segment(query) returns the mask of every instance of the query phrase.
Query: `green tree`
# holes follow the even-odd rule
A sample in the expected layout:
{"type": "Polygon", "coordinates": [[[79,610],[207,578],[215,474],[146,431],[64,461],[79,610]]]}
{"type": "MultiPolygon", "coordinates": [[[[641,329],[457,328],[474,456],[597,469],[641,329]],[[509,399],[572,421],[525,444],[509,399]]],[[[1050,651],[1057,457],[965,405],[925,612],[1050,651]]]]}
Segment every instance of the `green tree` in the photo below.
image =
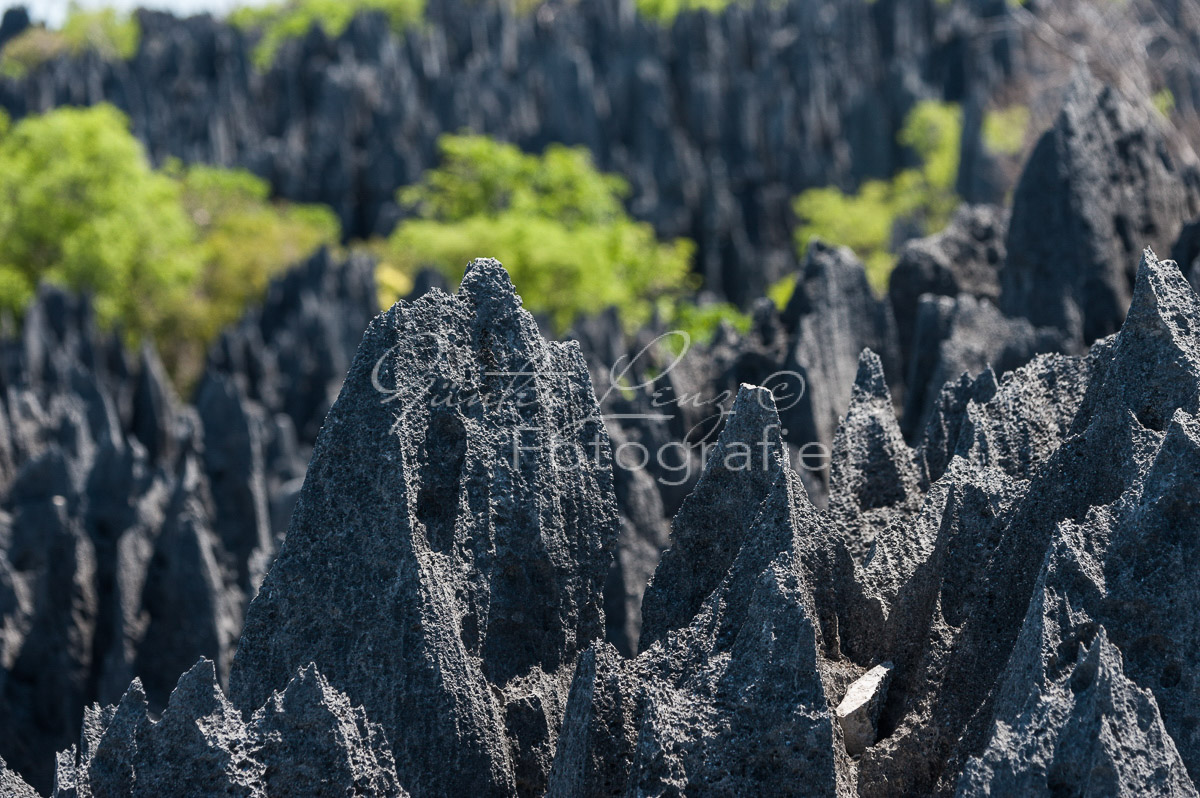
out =
{"type": "Polygon", "coordinates": [[[39,26],[31,27],[6,44],[0,56],[0,75],[12,78],[20,78],[41,64],[63,54],[79,55],[91,50],[113,60],[129,60],[136,54],[141,34],[140,27],[135,17],[109,9],[85,10],[72,3],[62,29],[54,30],[39,26]]]}
{"type": "Polygon", "coordinates": [[[127,120],[112,106],[102,105],[86,109],[63,108],[41,116],[22,119],[0,136],[0,273],[5,290],[0,295],[4,308],[20,314],[40,279],[92,293],[98,318],[105,324],[121,324],[134,335],[163,330],[199,274],[200,262],[195,249],[195,231],[182,208],[180,184],[152,169],[142,148],[129,131],[127,120]]]}
{"type": "Polygon", "coordinates": [[[257,31],[260,37],[253,56],[256,66],[264,70],[269,68],[280,48],[285,42],[305,36],[317,24],[330,36],[340,36],[358,13],[381,12],[387,16],[394,30],[401,31],[421,21],[424,14],[425,0],[288,0],[260,7],[245,7],[234,11],[229,18],[231,23],[246,30],[257,31]]]}
{"type": "Polygon", "coordinates": [[[636,7],[640,14],[662,25],[669,25],[681,12],[705,9],[714,13],[719,13],[735,0],[636,0],[636,7]]]}
{"type": "Polygon", "coordinates": [[[85,109],[63,108],[10,125],[0,113],[0,308],[19,317],[42,280],[92,294],[97,317],[104,326],[123,328],[131,344],[144,336],[153,336],[178,384],[186,387],[200,373],[206,346],[223,326],[235,320],[249,303],[261,297],[269,279],[322,245],[337,245],[341,227],[330,208],[270,202],[268,184],[246,172],[172,163],[159,172],[153,169],[123,115],[109,105],[85,109]]]}
{"type": "MultiPolygon", "coordinates": [[[[954,189],[960,157],[962,125],[960,109],[957,105],[924,100],[911,110],[898,136],[899,142],[915,151],[921,162],[920,167],[902,170],[889,180],[868,180],[856,192],[848,193],[832,186],[808,189],[795,198],[793,207],[800,223],[794,235],[801,257],[813,237],[850,247],[864,260],[872,285],[883,291],[896,259],[892,249],[894,232],[898,222],[905,221],[917,224],[929,235],[947,224],[958,202],[954,189]]],[[[783,289],[773,288],[773,293],[786,293],[783,289]]]]}
{"type": "Polygon", "coordinates": [[[186,168],[172,161],[164,171],[180,184],[182,207],[196,231],[196,252],[202,267],[186,306],[179,311],[172,335],[159,339],[165,360],[172,365],[174,373],[186,383],[200,374],[206,345],[217,336],[222,328],[238,319],[248,305],[262,298],[271,278],[302,260],[321,246],[337,247],[341,236],[341,224],[330,207],[318,205],[301,205],[269,200],[270,184],[248,172],[197,165],[186,168]]]}
{"type": "Polygon", "coordinates": [[[337,246],[341,236],[340,222],[331,208],[319,205],[300,205],[269,201],[269,183],[244,170],[230,170],[199,165],[184,169],[176,163],[168,165],[168,172],[181,182],[183,207],[197,229],[199,252],[204,268],[196,291],[205,308],[203,339],[209,340],[224,326],[240,316],[247,304],[262,296],[271,278],[300,261],[321,246],[337,246]]]}
{"type": "Polygon", "coordinates": [[[983,117],[982,133],[983,141],[988,150],[996,154],[1012,156],[1020,154],[1024,146],[1030,122],[1030,112],[1027,106],[1013,105],[1002,109],[988,110],[983,117]]]}
{"type": "Polygon", "coordinates": [[[630,220],[621,201],[629,189],[621,178],[597,172],[586,149],[552,145],[541,155],[524,154],[516,147],[479,136],[444,136],[439,143],[443,164],[427,173],[419,184],[400,190],[398,199],[415,211],[415,217],[402,222],[388,239],[382,271],[395,270],[410,275],[423,266],[435,266],[453,280],[460,279],[465,266],[473,257],[490,256],[503,261],[528,308],[549,317],[561,333],[581,314],[616,305],[625,323],[632,327],[646,323],[656,310],[670,312],[673,303],[694,283],[689,272],[693,244],[684,238],[665,243],[657,241],[650,225],[630,220]]]}

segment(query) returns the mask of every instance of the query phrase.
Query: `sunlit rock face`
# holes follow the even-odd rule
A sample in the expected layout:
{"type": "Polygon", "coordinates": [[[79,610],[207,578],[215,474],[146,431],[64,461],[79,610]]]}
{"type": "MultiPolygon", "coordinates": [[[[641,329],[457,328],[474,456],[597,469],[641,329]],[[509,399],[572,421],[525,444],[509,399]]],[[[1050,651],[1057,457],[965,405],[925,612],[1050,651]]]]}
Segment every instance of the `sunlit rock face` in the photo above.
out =
{"type": "Polygon", "coordinates": [[[319,437],[283,548],[249,610],[230,679],[230,699],[246,710],[260,705],[298,669],[313,661],[330,682],[381,724],[392,746],[401,782],[415,795],[537,793],[544,785],[578,653],[603,635],[602,589],[618,530],[608,441],[578,346],[545,342],[497,261],[473,262],[455,297],[434,290],[412,303],[400,303],[373,321],[319,437]]]}

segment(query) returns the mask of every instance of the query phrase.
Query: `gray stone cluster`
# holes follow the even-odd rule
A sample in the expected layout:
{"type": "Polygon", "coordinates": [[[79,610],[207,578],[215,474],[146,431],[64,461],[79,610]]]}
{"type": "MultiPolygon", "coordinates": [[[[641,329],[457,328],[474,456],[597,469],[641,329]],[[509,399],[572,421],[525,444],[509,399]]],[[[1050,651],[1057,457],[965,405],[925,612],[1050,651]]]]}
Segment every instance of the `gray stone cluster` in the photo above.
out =
{"type": "MultiPolygon", "coordinates": [[[[1200,510],[1200,300],[1176,265],[1145,251],[1122,330],[1079,355],[1045,354],[999,379],[992,370],[945,386],[933,419],[914,447],[904,442],[877,354],[861,352],[847,414],[836,435],[827,510],[815,508],[788,457],[774,396],[765,388],[743,385],[695,487],[683,502],[642,604],[640,654],[627,658],[604,639],[603,586],[619,527],[609,441],[578,345],[545,343],[498,262],[475,261],[455,297],[436,290],[374,319],[323,428],[282,550],[248,610],[225,698],[210,660],[189,669],[154,720],[140,680],[113,707],[86,711],[79,744],[58,756],[54,795],[342,795],[596,795],[700,792],[829,795],[1194,795],[1200,752],[1194,561],[1200,510]]],[[[13,795],[26,788],[5,770],[13,795]]]]}
{"type": "Polygon", "coordinates": [[[152,348],[130,358],[117,337],[97,332],[88,303],[46,286],[28,311],[20,335],[0,344],[0,757],[43,790],[50,786],[53,753],[79,738],[83,708],[93,702],[116,703],[136,675],[153,713],[161,711],[179,675],[203,656],[211,659],[218,679],[226,682],[247,607],[273,558],[303,479],[313,437],[338,387],[364,327],[376,310],[373,266],[368,262],[335,263],[322,252],[271,286],[264,306],[227,333],[216,347],[190,406],[178,400],[152,348]]]}
{"type": "Polygon", "coordinates": [[[1169,151],[1157,122],[1103,87],[1080,77],[1058,122],[1040,141],[1009,210],[966,206],[946,231],[906,246],[886,299],[874,295],[850,250],[816,241],[796,272],[796,290],[784,309],[759,301],[747,335],[727,329],[670,368],[662,350],[626,373],[631,390],[609,390],[613,372],[665,331],[652,326],[627,339],[610,313],[580,322],[571,343],[546,342],[497,261],[475,260],[455,295],[430,286],[378,316],[371,263],[319,255],[273,284],[264,303],[218,341],[190,406],[176,399],[152,350],[135,357],[94,327],[86,302],[47,287],[0,351],[0,790],[6,796],[580,795],[681,794],[1194,796],[1200,772],[1200,625],[1196,541],[1200,540],[1200,298],[1196,293],[1198,186],[1189,154],[1169,151]],[[676,453],[679,462],[626,463],[619,455],[627,443],[676,453]],[[1174,244],[1180,265],[1135,247],[1150,236],[1174,244]],[[812,467],[803,447],[827,445],[830,457],[812,467]]]}
{"type": "MultiPolygon", "coordinates": [[[[627,655],[637,650],[644,585],[666,546],[662,512],[673,517],[704,466],[701,448],[685,453],[667,449],[673,440],[715,440],[714,422],[728,412],[740,383],[764,385],[776,393],[788,453],[816,507],[826,507],[835,470],[848,468],[839,451],[836,432],[851,404],[862,349],[877,354],[888,396],[900,417],[896,440],[916,445],[924,436],[937,442],[914,455],[924,485],[938,480],[954,454],[947,414],[961,412],[969,399],[986,400],[1004,375],[1044,353],[1082,354],[1091,339],[1078,321],[1090,315],[1115,330],[1125,317],[1134,271],[1105,254],[1116,249],[1126,263],[1137,263],[1141,251],[1127,251],[1117,230],[1176,249],[1195,281],[1200,223],[1184,224],[1200,215],[1200,173],[1187,147],[1168,148],[1166,127],[1143,109],[1088,77],[1076,76],[1056,124],[1044,133],[1024,173],[1010,211],[991,206],[962,206],[946,230],[903,246],[885,299],[873,294],[861,264],[849,250],[814,241],[796,272],[796,289],[782,311],[765,298],[754,305],[752,330],[742,336],[725,328],[709,346],[698,346],[677,362],[645,352],[650,339],[670,331],[653,327],[626,341],[614,316],[592,318],[577,328],[606,414],[615,446],[634,441],[654,452],[668,451],[688,468],[652,460],[644,468],[617,470],[624,527],[607,606],[610,642],[627,655]],[[613,389],[614,375],[646,388],[632,397],[613,389]],[[1042,305],[1060,297],[1063,315],[1045,317],[1042,305]],[[1068,251],[1058,240],[1068,235],[1077,243],[1068,251]],[[1074,169],[1073,164],[1104,164],[1107,172],[1094,167],[1074,169]]],[[[1044,454],[1045,441],[1030,439],[1027,451],[1044,454]]],[[[1026,411],[1032,419],[1045,411],[1033,404],[1026,411]]]]}

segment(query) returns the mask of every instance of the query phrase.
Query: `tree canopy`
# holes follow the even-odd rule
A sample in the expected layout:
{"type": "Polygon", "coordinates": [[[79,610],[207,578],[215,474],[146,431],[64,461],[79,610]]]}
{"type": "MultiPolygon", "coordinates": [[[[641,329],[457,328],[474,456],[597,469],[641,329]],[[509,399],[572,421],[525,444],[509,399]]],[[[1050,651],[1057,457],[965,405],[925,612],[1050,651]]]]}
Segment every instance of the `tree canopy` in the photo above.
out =
{"type": "Polygon", "coordinates": [[[309,30],[318,25],[330,36],[340,36],[358,13],[378,12],[387,16],[394,30],[401,31],[422,20],[424,13],[425,0],[288,0],[259,7],[244,7],[236,10],[228,17],[235,26],[258,33],[260,37],[253,56],[256,66],[264,70],[269,68],[280,48],[285,42],[305,36],[309,30]]]}
{"type": "Polygon", "coordinates": [[[185,383],[198,372],[206,343],[263,292],[269,279],[319,246],[340,241],[340,226],[329,208],[271,202],[267,183],[247,172],[173,163],[157,171],[130,130],[126,117],[109,105],[81,109],[65,107],[11,124],[0,117],[0,309],[20,316],[41,280],[91,294],[99,323],[123,329],[130,340],[154,336],[177,378],[185,383]]]}
{"type": "Polygon", "coordinates": [[[136,54],[141,34],[140,26],[133,15],[108,8],[85,10],[72,3],[63,27],[56,30],[40,26],[32,26],[5,44],[0,57],[0,75],[11,78],[20,78],[41,64],[63,54],[79,55],[90,50],[113,60],[129,60],[136,54]]]}
{"type": "Polygon", "coordinates": [[[615,306],[630,327],[646,323],[656,309],[668,310],[671,302],[693,285],[689,266],[694,244],[684,239],[659,243],[650,225],[630,219],[621,201],[629,189],[623,179],[597,171],[587,150],[551,144],[541,155],[526,154],[514,146],[481,136],[449,135],[440,140],[442,164],[426,174],[421,182],[398,192],[399,200],[414,212],[414,217],[401,222],[389,239],[385,254],[388,265],[410,274],[424,266],[432,266],[458,281],[467,263],[476,256],[491,256],[503,261],[528,308],[549,318],[560,333],[579,315],[615,306]]]}
{"type": "Polygon", "coordinates": [[[955,191],[960,156],[962,128],[961,111],[957,105],[935,101],[922,101],[910,111],[898,136],[899,143],[913,150],[920,161],[920,166],[902,170],[888,180],[867,180],[854,192],[846,192],[835,186],[818,187],[804,191],[792,203],[800,223],[794,233],[801,257],[813,237],[850,247],[865,262],[872,285],[883,291],[896,260],[893,244],[897,225],[903,222],[917,226],[927,235],[945,227],[959,201],[955,191]]]}

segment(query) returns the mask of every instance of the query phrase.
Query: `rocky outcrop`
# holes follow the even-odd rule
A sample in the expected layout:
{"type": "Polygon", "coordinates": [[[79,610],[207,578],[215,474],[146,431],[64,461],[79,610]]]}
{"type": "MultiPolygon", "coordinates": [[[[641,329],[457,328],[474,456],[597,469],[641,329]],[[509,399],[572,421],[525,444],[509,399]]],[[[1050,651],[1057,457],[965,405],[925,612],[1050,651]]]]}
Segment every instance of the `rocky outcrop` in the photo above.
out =
{"type": "Polygon", "coordinates": [[[954,297],[964,294],[996,303],[999,296],[998,273],[1006,258],[1004,239],[1008,224],[1008,211],[997,207],[963,205],[956,213],[947,227],[934,235],[909,242],[901,251],[888,283],[888,296],[896,321],[905,376],[915,350],[921,351],[914,338],[918,324],[920,299],[925,294],[954,297]]]}
{"type": "Polygon", "coordinates": [[[786,792],[801,783],[814,795],[852,795],[853,777],[829,695],[849,680],[844,663],[825,662],[825,652],[837,645],[824,632],[815,596],[824,594],[828,576],[817,564],[834,541],[786,461],[771,393],[746,386],[740,391],[731,416],[695,490],[675,520],[672,544],[646,593],[643,651],[634,660],[623,660],[605,643],[592,648],[581,659],[572,685],[550,781],[550,796],[685,791],[698,785],[733,794],[786,792]]]}
{"type": "MultiPolygon", "coordinates": [[[[1161,558],[1176,549],[1147,537],[1138,541],[1150,562],[1139,571],[1137,597],[1112,598],[1087,611],[1087,596],[1073,597],[1047,586],[1047,601],[1065,601],[1066,610],[1030,608],[1042,601],[1038,570],[1053,548],[1059,523],[1081,522],[1114,502],[1177,502],[1178,493],[1141,488],[1157,458],[1181,433],[1162,431],[1178,410],[1194,414],[1200,345],[1192,332],[1200,318],[1200,302],[1172,263],[1161,263],[1148,251],[1142,260],[1131,308],[1120,334],[1095,346],[1085,361],[1054,356],[1017,371],[982,405],[969,398],[956,449],[959,456],[940,480],[975,483],[973,503],[984,511],[947,508],[928,557],[902,589],[889,621],[887,657],[897,665],[882,723],[893,730],[862,758],[859,782],[862,794],[949,793],[971,757],[984,757],[964,784],[972,793],[1003,789],[1013,770],[1043,767],[1064,775],[1085,774],[1114,750],[1099,731],[1136,711],[1145,746],[1127,761],[1130,770],[1096,776],[1095,794],[1109,794],[1115,784],[1130,795],[1147,784],[1176,785],[1179,794],[1191,794],[1190,774],[1177,768],[1148,772],[1143,763],[1188,763],[1195,746],[1186,732],[1187,701],[1149,702],[1144,691],[1163,690],[1164,667],[1174,688],[1173,653],[1163,658],[1152,638],[1143,638],[1157,602],[1188,590],[1150,587],[1171,584],[1178,569],[1161,558]],[[1133,642],[1144,639],[1153,665],[1133,677],[1128,665],[1142,655],[1133,642]],[[1133,638],[1113,638],[1119,628],[1106,614],[1126,611],[1133,638]],[[1035,425],[1012,423],[1025,413],[1016,403],[1038,408],[1046,421],[1035,425]],[[1109,644],[1122,651],[1133,687],[1122,679],[1109,644]],[[1079,672],[1068,701],[1058,689],[1073,667],[1079,672]],[[1054,631],[1038,631],[1044,613],[1056,613],[1054,631]],[[1077,646],[1066,647],[1074,628],[1090,629],[1077,646]],[[994,754],[985,754],[992,717],[995,721],[994,754]],[[1155,730],[1159,711],[1173,743],[1155,730]],[[1103,668],[1093,691],[1083,673],[1094,673],[1103,668]],[[1059,762],[1049,747],[1060,733],[1059,762]],[[1094,622],[1078,620],[1079,611],[1091,612],[1094,622]],[[1040,652],[1053,650],[1054,662],[1045,662],[1040,652]],[[1100,623],[1108,636],[1093,640],[1100,623]],[[1035,674],[1044,667],[1054,672],[1043,679],[1035,674]],[[1174,735],[1165,714],[1177,717],[1174,735]]],[[[1129,550],[1111,558],[1112,574],[1081,566],[1106,591],[1121,583],[1115,574],[1137,566],[1142,557],[1129,550]]],[[[1087,546],[1106,548],[1105,536],[1088,534],[1087,546]]],[[[1086,583],[1074,578],[1070,590],[1084,590],[1086,583]]]]}
{"type": "Polygon", "coordinates": [[[1112,88],[1079,73],[1056,124],[1039,140],[1016,188],[1006,242],[1007,258],[1001,274],[1002,310],[1027,318],[1036,326],[1055,327],[1073,339],[1088,343],[1117,331],[1130,301],[1138,252],[1148,244],[1167,252],[1178,236],[1183,225],[1200,211],[1200,179],[1194,154],[1169,149],[1165,129],[1148,106],[1131,104],[1112,88]]]}
{"type": "Polygon", "coordinates": [[[227,680],[245,609],[271,562],[305,468],[305,442],[294,430],[319,427],[327,396],[342,382],[345,339],[374,289],[371,264],[337,265],[321,254],[300,269],[273,284],[264,307],[223,338],[198,389],[194,407],[180,402],[151,347],[132,359],[116,337],[97,331],[87,302],[46,287],[27,314],[20,337],[0,343],[0,701],[0,755],[39,789],[49,789],[53,754],[78,738],[83,710],[90,702],[115,703],[133,678],[139,677],[151,711],[160,712],[179,675],[202,656],[211,658],[218,681],[227,680]]]}
{"type": "Polygon", "coordinates": [[[472,263],[455,298],[434,289],[410,304],[400,303],[372,322],[318,441],[283,548],[248,612],[230,682],[233,702],[248,709],[258,705],[296,669],[314,661],[329,680],[382,726],[394,750],[399,778],[414,795],[531,794],[543,791],[569,681],[581,650],[604,635],[601,590],[618,532],[609,442],[597,409],[587,370],[576,346],[544,342],[498,262],[481,260],[472,263]]]}
{"type": "Polygon", "coordinates": [[[108,795],[139,796],[175,795],[188,798],[225,794],[247,796],[340,796],[350,794],[383,798],[407,796],[397,779],[392,755],[380,726],[369,721],[361,708],[353,706],[312,665],[296,673],[283,689],[273,694],[247,721],[227,699],[216,680],[213,662],[203,659],[180,677],[160,718],[150,719],[143,686],[135,679],[116,706],[92,706],[87,712],[79,748],[73,746],[58,757],[53,798],[90,798],[108,795]]]}
{"type": "Polygon", "coordinates": [[[867,347],[878,355],[884,378],[899,382],[900,360],[895,321],[889,303],[876,297],[867,280],[864,268],[850,250],[812,241],[798,275],[794,293],[781,315],[784,328],[792,332],[792,348],[783,366],[799,375],[803,393],[793,407],[781,415],[789,434],[789,440],[798,445],[815,442],[829,447],[842,416],[849,405],[861,351],[867,347]]]}
{"type": "MultiPolygon", "coordinates": [[[[117,352],[88,344],[95,337],[44,324],[40,335],[9,351],[5,374],[41,374],[39,385],[75,385],[44,407],[29,397],[8,400],[5,450],[17,468],[0,520],[5,701],[22,724],[51,708],[66,727],[74,707],[144,670],[161,683],[137,680],[115,707],[88,709],[74,747],[59,745],[54,794],[605,795],[643,792],[785,793],[803,783],[813,795],[1194,795],[1198,769],[1195,526],[1200,517],[1200,300],[1178,268],[1145,251],[1122,329],[1081,355],[1044,354],[1002,375],[987,367],[940,390],[924,429],[910,445],[901,433],[881,358],[867,349],[858,356],[847,412],[834,436],[827,508],[818,510],[792,465],[774,393],[744,385],[722,414],[715,441],[667,539],[641,522],[664,509],[650,468],[625,473],[617,451],[639,426],[605,417],[577,344],[546,343],[496,261],[474,261],[456,297],[434,288],[371,322],[317,444],[281,553],[251,603],[231,668],[229,700],[219,686],[244,590],[234,549],[212,528],[214,492],[204,454],[207,427],[161,389],[86,391],[48,340],[119,387],[117,352]],[[128,433],[121,407],[172,408],[187,436],[163,439],[181,471],[156,466],[138,505],[169,508],[117,537],[117,555],[96,530],[121,528],[119,505],[99,501],[148,455],[128,433]],[[633,570],[667,544],[643,596],[633,570]],[[166,669],[189,669],[160,707],[166,669]],[[226,659],[184,664],[198,647],[224,651],[226,659]],[[193,634],[181,635],[171,618],[187,617],[193,634]]],[[[684,368],[664,385],[726,378],[737,339],[722,332],[706,370],[684,368]]],[[[749,337],[756,357],[791,350],[776,346],[782,325],[764,307],[749,337]]],[[[0,765],[0,785],[24,797],[26,783],[0,765]]],[[[48,738],[9,739],[26,756],[48,738]]]]}
{"type": "Polygon", "coordinates": [[[903,421],[904,432],[910,437],[927,426],[935,410],[938,393],[942,386],[964,374],[974,377],[989,368],[1001,375],[1027,363],[1039,354],[1072,350],[1071,342],[1060,330],[1047,327],[1036,328],[1025,318],[1004,316],[988,299],[978,299],[965,292],[954,297],[923,295],[918,305],[913,338],[913,351],[907,374],[903,421]]]}

